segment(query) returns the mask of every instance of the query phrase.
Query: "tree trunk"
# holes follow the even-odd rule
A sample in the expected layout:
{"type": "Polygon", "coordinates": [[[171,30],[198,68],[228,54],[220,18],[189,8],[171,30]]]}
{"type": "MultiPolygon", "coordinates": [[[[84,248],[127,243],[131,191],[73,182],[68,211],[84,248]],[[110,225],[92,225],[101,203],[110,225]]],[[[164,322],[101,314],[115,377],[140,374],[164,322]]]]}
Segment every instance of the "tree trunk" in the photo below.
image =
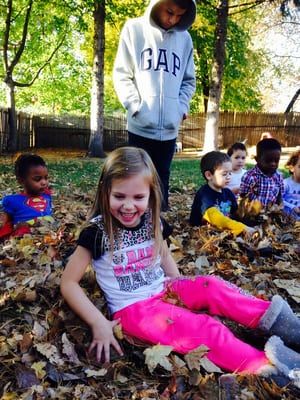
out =
{"type": "Polygon", "coordinates": [[[285,111],[285,113],[289,113],[292,109],[294,105],[294,104],[299,96],[300,96],[300,89],[298,89],[294,95],[292,99],[288,105],[285,111]]]}
{"type": "Polygon", "coordinates": [[[10,84],[6,83],[6,93],[7,99],[8,115],[9,135],[8,146],[7,150],[9,153],[13,153],[17,151],[17,123],[16,119],[15,98],[14,88],[13,84],[10,84]]]}
{"type": "Polygon", "coordinates": [[[206,119],[205,135],[203,152],[206,152],[218,149],[218,139],[219,117],[219,110],[222,86],[222,80],[224,71],[225,53],[225,47],[227,31],[227,25],[229,0],[219,0],[216,23],[214,56],[211,75],[211,79],[206,119]]]}
{"type": "Polygon", "coordinates": [[[94,54],[92,74],[91,106],[90,129],[91,129],[89,145],[87,156],[91,157],[97,157],[104,158],[106,155],[103,150],[104,115],[104,59],[105,37],[105,0],[94,0],[94,54]]]}

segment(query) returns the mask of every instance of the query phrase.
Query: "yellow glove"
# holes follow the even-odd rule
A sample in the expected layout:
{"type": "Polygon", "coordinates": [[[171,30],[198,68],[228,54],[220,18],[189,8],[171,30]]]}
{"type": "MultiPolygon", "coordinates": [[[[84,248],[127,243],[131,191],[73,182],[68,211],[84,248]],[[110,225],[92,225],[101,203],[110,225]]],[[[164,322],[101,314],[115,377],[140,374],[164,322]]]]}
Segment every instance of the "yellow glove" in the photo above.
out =
{"type": "Polygon", "coordinates": [[[238,235],[242,232],[243,232],[246,227],[246,225],[240,222],[234,220],[226,216],[219,210],[215,207],[209,207],[205,212],[203,216],[204,219],[212,225],[215,226],[220,229],[226,229],[231,231],[234,235],[238,235]]]}

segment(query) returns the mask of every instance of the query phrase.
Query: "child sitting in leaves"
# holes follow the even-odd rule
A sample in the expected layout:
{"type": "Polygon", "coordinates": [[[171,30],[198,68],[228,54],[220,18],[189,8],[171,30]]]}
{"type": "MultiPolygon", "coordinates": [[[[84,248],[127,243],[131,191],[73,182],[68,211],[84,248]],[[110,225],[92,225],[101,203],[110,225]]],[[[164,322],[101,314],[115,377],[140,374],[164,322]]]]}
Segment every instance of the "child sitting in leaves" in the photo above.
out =
{"type": "Polygon", "coordinates": [[[262,205],[266,209],[275,204],[282,205],[282,197],[284,190],[284,185],[282,175],[277,171],[281,154],[281,145],[276,139],[272,138],[264,139],[258,142],[256,148],[256,165],[245,173],[242,178],[240,188],[240,198],[247,197],[249,201],[258,200],[262,205]]]}
{"type": "Polygon", "coordinates": [[[198,190],[193,201],[190,217],[190,224],[193,226],[200,226],[208,223],[220,229],[230,230],[233,234],[238,235],[244,232],[250,234],[254,233],[255,229],[246,225],[239,221],[234,219],[238,208],[236,197],[231,190],[227,187],[230,181],[231,176],[232,164],[230,157],[226,154],[218,151],[211,151],[203,156],[200,163],[201,172],[207,183],[198,190]]]}
{"type": "Polygon", "coordinates": [[[235,195],[238,198],[240,190],[240,185],[242,176],[246,171],[244,168],[247,156],[247,152],[245,144],[241,142],[236,142],[228,149],[227,153],[230,157],[232,162],[232,169],[230,182],[228,187],[235,195]]]}
{"type": "Polygon", "coordinates": [[[48,171],[45,162],[40,156],[33,154],[21,154],[17,159],[15,163],[15,175],[18,182],[24,188],[20,193],[5,196],[2,201],[2,206],[3,214],[2,221],[3,223],[0,229],[0,239],[4,240],[12,235],[15,236],[20,236],[31,232],[30,227],[40,220],[43,219],[50,221],[54,221],[52,214],[52,205],[51,192],[48,188],[49,182],[48,171]]]}
{"type": "Polygon", "coordinates": [[[298,220],[300,220],[300,150],[292,153],[287,162],[285,166],[289,168],[290,176],[284,180],[284,192],[283,196],[284,206],[284,210],[290,214],[298,220]]]}
{"type": "Polygon", "coordinates": [[[121,323],[123,333],[128,337],[152,344],[170,345],[175,352],[185,354],[203,345],[209,348],[208,359],[225,370],[267,376],[273,374],[293,380],[300,367],[300,354],[288,347],[300,349],[300,321],[283,298],[276,295],[269,301],[257,298],[240,288],[215,276],[181,276],[165,240],[168,234],[167,223],[160,217],[161,199],[159,178],[150,157],[144,150],[133,147],[124,147],[116,150],[109,154],[103,167],[89,221],[80,234],[77,247],[68,262],[61,279],[61,293],[72,309],[90,326],[93,336],[89,351],[95,350],[97,361],[110,362],[112,346],[122,357],[123,351],[115,335],[115,327],[121,323]],[[240,340],[222,323],[213,316],[226,317],[252,329],[257,329],[269,336],[264,350],[260,350],[240,340]],[[90,299],[80,283],[89,265],[93,266],[97,281],[103,291],[113,320],[108,319],[90,299]],[[178,298],[177,304],[167,300],[178,298]]]}

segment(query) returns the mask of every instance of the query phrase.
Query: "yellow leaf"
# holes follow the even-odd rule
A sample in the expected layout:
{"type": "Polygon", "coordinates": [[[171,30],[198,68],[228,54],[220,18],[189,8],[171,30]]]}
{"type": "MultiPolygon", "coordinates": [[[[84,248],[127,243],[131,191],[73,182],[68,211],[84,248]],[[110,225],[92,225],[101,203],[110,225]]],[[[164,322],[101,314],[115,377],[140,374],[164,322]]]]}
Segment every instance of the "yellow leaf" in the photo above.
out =
{"type": "Polygon", "coordinates": [[[116,324],[118,325],[114,326],[113,330],[114,334],[117,339],[122,340],[124,338],[122,330],[122,325],[120,324],[116,324]]]}
{"type": "Polygon", "coordinates": [[[46,373],[45,369],[44,368],[46,367],[47,363],[42,361],[40,361],[32,364],[31,367],[35,372],[36,376],[40,379],[43,379],[45,377],[46,373]]]}

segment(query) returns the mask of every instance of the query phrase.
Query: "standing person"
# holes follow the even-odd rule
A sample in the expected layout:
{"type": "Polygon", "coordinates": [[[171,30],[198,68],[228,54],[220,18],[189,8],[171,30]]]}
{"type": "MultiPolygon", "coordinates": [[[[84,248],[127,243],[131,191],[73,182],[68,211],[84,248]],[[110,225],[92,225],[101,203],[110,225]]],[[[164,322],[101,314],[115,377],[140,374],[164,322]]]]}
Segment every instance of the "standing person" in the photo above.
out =
{"type": "Polygon", "coordinates": [[[236,142],[228,149],[227,154],[230,156],[232,164],[231,178],[228,187],[234,194],[238,197],[240,191],[240,187],[241,179],[243,175],[246,171],[244,168],[246,160],[247,154],[246,146],[241,142],[236,142]]]}
{"type": "Polygon", "coordinates": [[[42,218],[53,222],[51,192],[48,188],[49,182],[48,170],[45,161],[40,156],[33,154],[21,154],[17,159],[15,163],[15,175],[18,182],[22,187],[22,191],[16,194],[8,195],[3,198],[2,205],[3,214],[2,225],[0,229],[0,238],[7,238],[10,234],[17,235],[22,235],[26,233],[30,233],[30,227],[42,218]]]}
{"type": "Polygon", "coordinates": [[[154,166],[148,154],[142,148],[126,147],[113,151],[105,161],[99,181],[95,199],[90,215],[91,221],[81,232],[76,249],[69,260],[61,278],[61,292],[72,309],[90,326],[93,336],[89,351],[96,350],[96,360],[110,362],[110,346],[114,347],[120,356],[124,354],[114,334],[114,329],[120,322],[125,335],[153,344],[170,345],[177,352],[184,354],[204,344],[209,348],[208,358],[222,368],[231,371],[260,374],[281,373],[287,376],[300,366],[300,355],[285,345],[300,346],[300,322],[288,305],[280,296],[275,295],[271,301],[262,300],[217,277],[211,276],[181,277],[174,260],[166,244],[167,225],[160,217],[161,198],[159,180],[154,166]],[[213,317],[215,315],[230,318],[250,328],[258,328],[270,336],[263,352],[237,339],[228,328],[213,317]],[[108,319],[90,300],[79,284],[91,262],[95,271],[97,281],[105,296],[112,318],[108,319]],[[168,296],[178,299],[178,305],[167,301],[168,296]],[[199,310],[208,310],[208,314],[196,312],[199,310]]]}
{"type": "Polygon", "coordinates": [[[187,31],[194,21],[196,14],[196,5],[194,0],[152,0],[142,17],[131,19],[126,22],[121,33],[118,49],[114,65],[113,77],[115,89],[120,101],[127,111],[128,145],[142,148],[148,152],[158,172],[162,184],[163,198],[162,210],[166,211],[168,207],[168,199],[170,168],[175,149],[176,139],[181,121],[185,119],[189,110],[189,104],[195,89],[195,77],[193,55],[193,46],[191,36],[187,31]]]}
{"type": "Polygon", "coordinates": [[[207,153],[201,158],[200,165],[201,172],[207,183],[201,187],[196,194],[192,206],[190,217],[190,224],[193,226],[200,226],[208,223],[220,229],[229,230],[234,234],[238,235],[244,232],[252,234],[256,230],[235,219],[235,214],[238,208],[236,197],[231,190],[227,187],[230,182],[231,177],[232,165],[231,158],[227,154],[217,151],[212,151],[207,153]]]}
{"type": "Polygon", "coordinates": [[[282,204],[282,196],[284,191],[284,187],[282,175],[277,171],[281,154],[281,145],[276,139],[272,138],[264,139],[258,142],[256,146],[256,165],[245,173],[242,178],[240,189],[240,197],[248,196],[249,200],[259,200],[263,207],[265,208],[274,204],[282,204]]]}
{"type": "Polygon", "coordinates": [[[284,192],[283,194],[284,210],[293,215],[296,219],[300,220],[300,150],[292,153],[287,162],[285,166],[289,168],[290,176],[284,180],[284,192]]]}

